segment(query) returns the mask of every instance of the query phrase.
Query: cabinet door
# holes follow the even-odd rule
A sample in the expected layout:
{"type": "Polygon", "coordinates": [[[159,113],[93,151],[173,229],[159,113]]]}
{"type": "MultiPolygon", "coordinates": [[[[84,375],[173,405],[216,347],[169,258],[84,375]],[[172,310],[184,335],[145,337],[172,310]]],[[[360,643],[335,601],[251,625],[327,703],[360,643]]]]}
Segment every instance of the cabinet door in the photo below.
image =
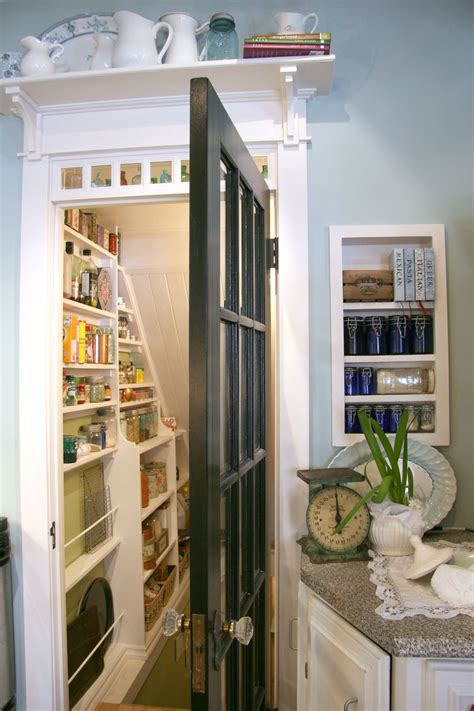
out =
{"type": "Polygon", "coordinates": [[[392,711],[417,711],[421,710],[438,711],[470,711],[474,705],[474,659],[434,659],[412,658],[394,658],[393,663],[392,690],[392,711]]]}
{"type": "Polygon", "coordinates": [[[298,711],[386,711],[390,710],[390,657],[333,611],[316,596],[310,593],[308,597],[306,650],[307,654],[307,686],[304,705],[298,711]]]}

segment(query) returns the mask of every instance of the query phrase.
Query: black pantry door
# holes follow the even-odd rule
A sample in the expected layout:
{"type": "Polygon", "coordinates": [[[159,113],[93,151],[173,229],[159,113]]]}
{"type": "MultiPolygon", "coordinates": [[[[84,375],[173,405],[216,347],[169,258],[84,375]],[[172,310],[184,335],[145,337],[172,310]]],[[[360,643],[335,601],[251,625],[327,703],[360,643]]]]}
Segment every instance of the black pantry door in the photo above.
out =
{"type": "Polygon", "coordinates": [[[265,529],[266,452],[265,447],[266,280],[265,243],[268,222],[269,190],[208,79],[200,78],[191,81],[190,192],[190,488],[192,711],[259,711],[265,709],[265,682],[266,598],[268,594],[265,529]]]}

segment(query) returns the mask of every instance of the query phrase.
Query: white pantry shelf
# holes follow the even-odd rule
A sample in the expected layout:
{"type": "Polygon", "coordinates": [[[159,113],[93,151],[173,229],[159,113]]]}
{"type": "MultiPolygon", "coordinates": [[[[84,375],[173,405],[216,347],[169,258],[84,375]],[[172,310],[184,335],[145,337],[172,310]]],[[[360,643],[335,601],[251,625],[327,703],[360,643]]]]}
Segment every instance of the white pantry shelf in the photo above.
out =
{"type": "Polygon", "coordinates": [[[118,341],[119,346],[124,345],[128,347],[132,347],[137,346],[135,347],[140,347],[143,345],[141,340],[135,340],[119,338],[118,341]]]}
{"type": "Polygon", "coordinates": [[[119,384],[119,389],[128,389],[141,388],[154,387],[154,382],[150,381],[146,381],[148,382],[136,383],[127,383],[119,384]]]}
{"type": "Polygon", "coordinates": [[[163,435],[157,436],[137,445],[136,445],[139,452],[141,454],[168,443],[172,441],[175,437],[171,431],[170,435],[163,435]]]}
{"type": "Polygon", "coordinates": [[[63,307],[64,311],[69,312],[93,316],[97,318],[110,319],[117,319],[116,313],[111,312],[92,307],[69,299],[63,298],[63,307]]]}
{"type": "Polygon", "coordinates": [[[63,370],[106,370],[111,371],[115,370],[115,364],[106,364],[76,363],[63,363],[63,370]]]}
{"type": "Polygon", "coordinates": [[[138,400],[134,401],[124,402],[120,404],[120,410],[124,410],[132,408],[138,408],[148,404],[151,404],[157,402],[157,397],[153,398],[149,398],[142,400],[138,400]]]}
{"type": "Polygon", "coordinates": [[[143,521],[151,515],[156,510],[170,499],[173,493],[172,488],[159,496],[155,498],[149,500],[148,506],[142,509],[141,514],[141,521],[143,521]]]}
{"type": "Polygon", "coordinates": [[[435,362],[436,358],[434,354],[412,354],[408,355],[383,355],[379,356],[375,355],[354,356],[348,355],[344,356],[344,364],[365,365],[376,367],[390,365],[397,367],[408,367],[420,365],[423,366],[435,362]]]}
{"type": "MultiPolygon", "coordinates": [[[[377,302],[344,302],[344,311],[385,311],[398,311],[402,312],[406,315],[410,315],[410,311],[419,311],[420,309],[419,302],[377,302]]],[[[430,310],[434,309],[435,302],[431,301],[422,301],[423,308],[430,310]]]]}
{"type": "Polygon", "coordinates": [[[85,248],[91,250],[91,255],[97,257],[110,259],[116,261],[116,256],[101,246],[95,243],[68,225],[64,224],[65,241],[75,241],[80,244],[85,248]]]}
{"type": "Polygon", "coordinates": [[[117,309],[119,313],[124,313],[130,315],[134,315],[134,310],[130,308],[121,306],[118,306],[118,309],[117,309]]]}
{"type": "Polygon", "coordinates": [[[359,403],[362,405],[366,404],[405,403],[421,403],[436,402],[436,394],[400,394],[396,395],[392,394],[380,395],[374,394],[372,395],[363,395],[345,396],[345,402],[348,404],[354,404],[359,403]]]}
{"type": "Polygon", "coordinates": [[[84,553],[73,562],[65,568],[65,592],[69,591],[97,565],[105,559],[109,555],[116,550],[121,543],[120,537],[114,536],[109,539],[98,549],[92,553],[84,553]]]}
{"type": "Polygon", "coordinates": [[[148,579],[152,576],[160,564],[172,550],[177,542],[175,538],[167,547],[160,556],[156,559],[155,564],[153,569],[148,570],[144,570],[143,575],[143,582],[146,583],[148,579]]]}
{"type": "Polygon", "coordinates": [[[64,473],[95,462],[103,459],[113,454],[117,451],[117,447],[113,448],[106,448],[99,451],[84,456],[77,459],[77,461],[73,463],[64,464],[63,469],[64,473]]]}
{"type": "MultiPolygon", "coordinates": [[[[170,599],[165,607],[170,608],[176,607],[178,601],[182,596],[187,595],[187,592],[189,584],[189,571],[188,569],[179,584],[175,581],[175,587],[170,599]]],[[[145,642],[147,650],[155,646],[163,631],[163,615],[161,614],[154,626],[145,634],[145,642]]]]}
{"type": "Polygon", "coordinates": [[[79,405],[71,406],[67,406],[63,407],[63,417],[78,416],[89,413],[95,412],[99,409],[110,408],[115,407],[119,404],[117,400],[103,400],[105,401],[94,403],[88,403],[79,405]]]}

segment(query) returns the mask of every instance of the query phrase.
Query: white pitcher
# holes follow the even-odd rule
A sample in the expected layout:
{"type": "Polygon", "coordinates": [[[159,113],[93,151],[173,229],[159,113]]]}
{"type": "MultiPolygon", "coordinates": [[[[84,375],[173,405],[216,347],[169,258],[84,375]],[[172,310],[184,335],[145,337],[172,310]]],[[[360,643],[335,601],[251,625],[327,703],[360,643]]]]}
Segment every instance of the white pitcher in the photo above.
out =
{"type": "Polygon", "coordinates": [[[162,16],[160,20],[169,24],[173,29],[173,40],[170,48],[165,58],[164,63],[169,64],[190,64],[198,61],[197,39],[197,35],[209,27],[209,21],[200,26],[197,21],[188,14],[180,12],[171,12],[162,16]]]}
{"type": "Polygon", "coordinates": [[[115,43],[115,36],[105,33],[96,32],[93,34],[93,38],[96,48],[90,64],[90,69],[93,70],[108,69],[112,67],[112,60],[115,43]]]}
{"type": "Polygon", "coordinates": [[[20,41],[21,45],[29,50],[22,59],[20,67],[22,74],[26,76],[33,75],[47,75],[55,73],[56,69],[55,60],[62,56],[64,52],[64,45],[57,43],[50,43],[46,41],[42,41],[33,36],[27,36],[20,41]]]}
{"type": "Polygon", "coordinates": [[[282,35],[293,34],[305,34],[305,25],[308,20],[314,19],[315,21],[309,32],[310,34],[314,33],[317,27],[319,20],[316,13],[311,13],[305,16],[303,14],[292,12],[280,12],[275,15],[275,20],[277,23],[277,33],[282,35]]]}
{"type": "Polygon", "coordinates": [[[119,11],[113,15],[118,31],[118,37],[115,43],[112,59],[112,67],[146,66],[160,64],[173,38],[173,28],[168,24],[160,21],[156,23],[130,11],[119,11]],[[162,28],[168,30],[168,37],[162,49],[158,53],[156,45],[156,34],[162,28]]]}

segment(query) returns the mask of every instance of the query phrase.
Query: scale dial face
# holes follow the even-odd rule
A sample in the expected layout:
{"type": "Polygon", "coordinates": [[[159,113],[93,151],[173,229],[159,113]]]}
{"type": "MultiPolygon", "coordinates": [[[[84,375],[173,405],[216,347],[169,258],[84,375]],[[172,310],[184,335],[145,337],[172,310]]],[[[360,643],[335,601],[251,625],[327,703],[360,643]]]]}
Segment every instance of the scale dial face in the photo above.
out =
{"type": "Polygon", "coordinates": [[[328,551],[343,553],[354,549],[363,543],[368,534],[370,526],[370,513],[365,503],[343,529],[341,533],[335,534],[334,529],[339,521],[343,519],[361,498],[354,490],[344,486],[328,486],[318,490],[312,495],[307,511],[307,519],[308,531],[318,544],[328,551]]]}

